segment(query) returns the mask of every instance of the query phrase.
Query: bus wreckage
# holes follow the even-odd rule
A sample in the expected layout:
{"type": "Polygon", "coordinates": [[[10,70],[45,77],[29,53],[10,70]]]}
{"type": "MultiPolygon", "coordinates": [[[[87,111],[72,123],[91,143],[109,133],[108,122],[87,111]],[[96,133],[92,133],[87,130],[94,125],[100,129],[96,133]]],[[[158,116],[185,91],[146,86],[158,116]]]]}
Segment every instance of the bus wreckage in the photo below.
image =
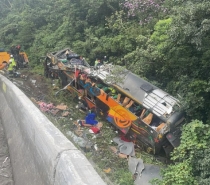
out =
{"type": "Polygon", "coordinates": [[[144,148],[148,153],[159,154],[163,152],[168,156],[172,150],[180,144],[180,137],[181,133],[180,128],[184,120],[184,114],[181,110],[181,106],[179,101],[164,91],[139,77],[128,70],[124,69],[116,74],[114,74],[116,66],[110,64],[106,64],[94,67],[90,66],[84,59],[82,59],[76,54],[69,50],[70,52],[67,57],[65,52],[69,49],[65,49],[57,52],[47,54],[44,64],[45,77],[51,77],[60,78],[64,89],[68,89],[73,97],[79,97],[85,107],[96,110],[97,114],[102,116],[111,123],[136,144],[137,147],[144,148]],[[111,77],[123,78],[119,82],[107,81],[111,77]]]}

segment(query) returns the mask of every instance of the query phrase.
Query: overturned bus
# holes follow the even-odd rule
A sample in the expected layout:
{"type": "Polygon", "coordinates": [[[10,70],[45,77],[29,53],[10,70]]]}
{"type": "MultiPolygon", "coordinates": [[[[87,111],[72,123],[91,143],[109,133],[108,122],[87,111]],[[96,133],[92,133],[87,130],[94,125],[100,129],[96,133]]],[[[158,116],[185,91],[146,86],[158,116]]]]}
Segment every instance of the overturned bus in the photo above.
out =
{"type": "Polygon", "coordinates": [[[91,67],[84,61],[77,61],[74,59],[81,60],[71,51],[72,57],[66,58],[66,49],[58,52],[48,54],[44,62],[45,72],[46,76],[58,77],[62,80],[62,85],[66,87],[72,95],[74,97],[79,96],[84,105],[90,109],[95,109],[98,115],[102,116],[120,130],[124,135],[135,143],[137,147],[141,147],[149,153],[158,154],[164,152],[168,156],[173,149],[173,148],[179,146],[181,133],[180,128],[184,120],[184,114],[182,110],[180,102],[175,98],[157,87],[139,77],[128,70],[124,69],[119,72],[113,71],[117,67],[111,64],[107,64],[95,67],[91,67]],[[118,78],[122,77],[122,80],[118,81],[111,81],[106,79],[114,78],[115,75],[118,78]]]}

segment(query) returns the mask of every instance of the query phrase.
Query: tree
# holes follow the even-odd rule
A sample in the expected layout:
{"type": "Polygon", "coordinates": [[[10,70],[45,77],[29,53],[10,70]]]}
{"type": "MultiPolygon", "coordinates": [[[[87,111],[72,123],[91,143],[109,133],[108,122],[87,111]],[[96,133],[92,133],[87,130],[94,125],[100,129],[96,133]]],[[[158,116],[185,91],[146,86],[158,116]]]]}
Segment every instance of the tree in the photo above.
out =
{"type": "Polygon", "coordinates": [[[139,60],[136,60],[131,66],[135,71],[136,73],[146,77],[151,81],[157,81],[157,84],[168,92],[178,97],[178,93],[182,97],[182,101],[184,105],[184,108],[187,114],[188,120],[195,119],[203,120],[204,122],[208,123],[210,113],[209,104],[209,77],[208,73],[210,65],[209,66],[210,31],[208,22],[210,17],[209,11],[210,5],[209,1],[180,1],[171,1],[172,9],[172,13],[169,19],[159,20],[155,25],[153,33],[149,36],[145,37],[145,35],[140,37],[142,42],[137,49],[125,57],[131,60],[131,57],[138,56],[139,60]]]}
{"type": "Polygon", "coordinates": [[[189,185],[193,184],[194,185],[199,184],[208,185],[210,182],[210,166],[208,162],[210,161],[210,152],[209,148],[210,134],[210,126],[201,122],[202,121],[194,120],[183,127],[180,146],[175,149],[172,154],[172,160],[174,161],[174,165],[170,165],[162,171],[162,180],[155,180],[154,184],[161,185],[163,184],[168,185],[174,185],[172,184],[181,185],[189,185]]]}
{"type": "Polygon", "coordinates": [[[168,10],[162,5],[164,4],[162,0],[126,0],[123,5],[128,11],[128,16],[133,17],[135,16],[139,18],[139,24],[141,25],[146,24],[150,22],[154,19],[158,19],[157,18],[160,12],[165,12],[168,10]]]}

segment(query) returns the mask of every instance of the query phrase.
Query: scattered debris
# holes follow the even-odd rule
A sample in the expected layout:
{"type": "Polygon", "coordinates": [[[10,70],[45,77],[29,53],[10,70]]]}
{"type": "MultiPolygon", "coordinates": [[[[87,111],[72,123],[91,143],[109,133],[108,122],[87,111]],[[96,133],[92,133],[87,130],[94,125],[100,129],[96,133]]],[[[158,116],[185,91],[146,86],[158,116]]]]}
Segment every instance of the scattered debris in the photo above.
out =
{"type": "Polygon", "coordinates": [[[122,140],[118,137],[116,137],[112,140],[119,145],[118,146],[119,153],[131,156],[135,156],[135,154],[134,143],[132,142],[127,142],[122,140]]]}
{"type": "Polygon", "coordinates": [[[65,117],[69,115],[71,113],[67,111],[66,111],[62,113],[62,116],[65,117]]]}
{"type": "Polygon", "coordinates": [[[36,80],[31,80],[32,84],[36,85],[34,84],[36,84],[36,80]]]}
{"type": "Polygon", "coordinates": [[[88,107],[84,105],[84,102],[83,104],[80,100],[77,105],[74,107],[76,108],[80,110],[80,111],[86,113],[84,112],[88,111],[88,107]]]}
{"type": "Polygon", "coordinates": [[[118,154],[119,158],[127,159],[129,157],[125,154],[120,153],[118,154]]]}
{"type": "Polygon", "coordinates": [[[53,109],[50,111],[54,116],[61,110],[58,109],[53,109]]]}
{"type": "MultiPolygon", "coordinates": [[[[46,103],[42,101],[35,101],[37,100],[33,97],[31,97],[31,101],[39,105],[40,110],[43,112],[49,112],[53,115],[56,116],[59,111],[63,111],[61,115],[63,117],[67,117],[70,113],[71,112],[65,110],[68,108],[66,104],[65,106],[64,103],[63,103],[59,105],[55,106],[51,103],[46,103]]],[[[73,120],[71,117],[70,120],[73,120]]]]}
{"type": "Polygon", "coordinates": [[[66,104],[65,106],[62,102],[61,104],[56,106],[55,108],[61,110],[68,110],[66,109],[68,108],[66,104]]]}
{"type": "Polygon", "coordinates": [[[34,97],[32,97],[30,98],[32,102],[38,104],[38,103],[34,97]]]}
{"type": "Polygon", "coordinates": [[[94,148],[97,152],[98,149],[97,144],[95,144],[94,147],[94,148]]]}
{"type": "Polygon", "coordinates": [[[134,181],[141,177],[142,172],[144,169],[144,164],[142,159],[129,156],[128,163],[129,171],[132,173],[134,181]]]}
{"type": "Polygon", "coordinates": [[[111,172],[111,168],[108,168],[103,170],[105,173],[110,173],[111,172]]]}
{"type": "Polygon", "coordinates": [[[66,134],[70,136],[76,144],[77,144],[81,147],[87,149],[91,148],[91,147],[93,144],[89,141],[84,139],[84,138],[76,136],[73,132],[69,131],[66,133],[66,134]]]}
{"type": "Polygon", "coordinates": [[[100,132],[100,129],[98,127],[94,126],[89,129],[92,130],[94,134],[95,133],[96,134],[100,132]]]}
{"type": "Polygon", "coordinates": [[[53,85],[53,90],[58,90],[59,88],[60,87],[54,86],[53,85]]]}
{"type": "Polygon", "coordinates": [[[118,153],[118,149],[116,147],[112,146],[110,146],[110,148],[116,155],[118,153]]]}
{"type": "Polygon", "coordinates": [[[144,164],[142,159],[129,156],[128,163],[129,171],[132,173],[134,182],[135,185],[143,184],[144,185],[150,185],[149,181],[155,178],[161,179],[160,172],[160,167],[156,165],[150,164],[144,164]]]}
{"type": "Polygon", "coordinates": [[[50,103],[48,104],[44,102],[37,102],[41,111],[44,112],[48,112],[55,107],[52,105],[54,104],[50,103]]]}
{"type": "Polygon", "coordinates": [[[29,76],[23,75],[19,76],[25,80],[27,80],[27,77],[29,76]]]}
{"type": "Polygon", "coordinates": [[[161,179],[160,172],[160,167],[156,165],[150,164],[144,164],[145,167],[143,171],[142,172],[141,177],[136,179],[135,181],[135,185],[143,184],[145,185],[149,185],[152,183],[149,183],[152,179],[157,178],[157,179],[161,179]]]}
{"type": "Polygon", "coordinates": [[[83,130],[80,130],[78,127],[78,129],[74,131],[77,136],[82,137],[83,135],[83,130]]]}
{"type": "Polygon", "coordinates": [[[110,149],[120,158],[126,159],[129,157],[125,154],[120,153],[118,149],[116,147],[112,146],[110,146],[110,149]]]}

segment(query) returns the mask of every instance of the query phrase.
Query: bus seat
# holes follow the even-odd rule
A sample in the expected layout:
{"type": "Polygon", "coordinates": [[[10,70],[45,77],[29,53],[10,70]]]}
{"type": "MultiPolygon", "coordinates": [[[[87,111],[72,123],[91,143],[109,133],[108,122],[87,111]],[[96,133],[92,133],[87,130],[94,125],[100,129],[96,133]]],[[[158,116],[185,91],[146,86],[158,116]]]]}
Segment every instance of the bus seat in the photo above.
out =
{"type": "Polygon", "coordinates": [[[129,103],[130,99],[131,98],[125,97],[122,104],[123,107],[127,105],[129,103]]]}
{"type": "Polygon", "coordinates": [[[124,107],[128,109],[133,105],[134,101],[132,100],[124,107]]]}
{"type": "Polygon", "coordinates": [[[120,103],[121,94],[119,93],[118,93],[116,101],[119,103],[120,103]]]}
{"type": "Polygon", "coordinates": [[[146,116],[143,120],[146,124],[150,124],[152,120],[153,116],[152,112],[151,114],[150,112],[147,116],[147,118],[146,116]]]}
{"type": "Polygon", "coordinates": [[[140,118],[143,118],[144,112],[145,114],[146,109],[143,109],[141,113],[140,118]]]}
{"type": "Polygon", "coordinates": [[[157,128],[156,131],[159,132],[160,132],[160,131],[166,124],[165,123],[161,123],[157,128]]]}

